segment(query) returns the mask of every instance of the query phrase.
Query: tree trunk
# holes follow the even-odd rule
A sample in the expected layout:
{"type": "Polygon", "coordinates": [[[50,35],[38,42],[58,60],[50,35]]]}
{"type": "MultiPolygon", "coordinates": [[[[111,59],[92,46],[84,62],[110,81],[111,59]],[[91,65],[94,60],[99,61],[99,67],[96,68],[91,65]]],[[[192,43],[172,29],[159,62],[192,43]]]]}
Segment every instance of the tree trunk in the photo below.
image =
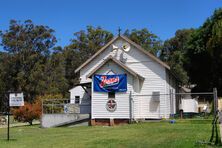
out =
{"type": "Polygon", "coordinates": [[[27,122],[30,124],[28,125],[33,125],[32,122],[32,121],[27,122]]]}

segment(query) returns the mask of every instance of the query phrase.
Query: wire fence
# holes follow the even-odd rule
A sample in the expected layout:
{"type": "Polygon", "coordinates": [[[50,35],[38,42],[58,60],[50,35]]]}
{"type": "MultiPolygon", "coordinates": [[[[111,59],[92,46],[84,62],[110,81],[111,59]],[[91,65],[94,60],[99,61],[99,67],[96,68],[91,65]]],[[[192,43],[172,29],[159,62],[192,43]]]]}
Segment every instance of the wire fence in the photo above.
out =
{"type": "Polygon", "coordinates": [[[211,92],[194,92],[196,93],[189,92],[185,92],[177,93],[172,91],[174,90],[170,90],[170,92],[166,94],[161,94],[158,92],[153,92],[149,94],[130,94],[131,102],[131,117],[132,119],[137,118],[149,119],[156,118],[167,118],[171,117],[176,118],[182,118],[203,117],[208,117],[212,112],[215,115],[218,108],[217,90],[215,89],[211,92]]]}
{"type": "MultiPolygon", "coordinates": [[[[214,100],[217,99],[217,94],[216,90],[210,92],[206,92],[190,93],[192,92],[178,93],[171,91],[166,94],[162,94],[158,92],[153,92],[149,94],[130,94],[132,99],[131,107],[131,118],[168,118],[168,116],[173,117],[181,117],[181,110],[185,118],[186,117],[192,117],[196,115],[200,116],[209,114],[215,108],[217,108],[217,101],[214,100]]],[[[42,114],[57,114],[76,113],[80,113],[80,104],[72,104],[69,99],[48,99],[42,101],[42,114]]]]}
{"type": "Polygon", "coordinates": [[[70,103],[70,99],[46,99],[48,100],[43,100],[42,103],[42,113],[45,114],[60,114],[73,113],[77,113],[81,112],[79,110],[79,105],[77,104],[72,104],[70,103]]]}

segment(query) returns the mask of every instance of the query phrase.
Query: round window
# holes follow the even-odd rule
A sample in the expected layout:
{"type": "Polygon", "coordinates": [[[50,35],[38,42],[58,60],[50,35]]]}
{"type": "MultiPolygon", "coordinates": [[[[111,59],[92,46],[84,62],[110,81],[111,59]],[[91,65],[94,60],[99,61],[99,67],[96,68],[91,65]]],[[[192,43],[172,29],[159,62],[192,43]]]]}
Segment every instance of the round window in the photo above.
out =
{"type": "Polygon", "coordinates": [[[107,101],[106,106],[107,110],[111,112],[114,112],[116,110],[117,106],[117,104],[115,100],[111,99],[107,101]]]}

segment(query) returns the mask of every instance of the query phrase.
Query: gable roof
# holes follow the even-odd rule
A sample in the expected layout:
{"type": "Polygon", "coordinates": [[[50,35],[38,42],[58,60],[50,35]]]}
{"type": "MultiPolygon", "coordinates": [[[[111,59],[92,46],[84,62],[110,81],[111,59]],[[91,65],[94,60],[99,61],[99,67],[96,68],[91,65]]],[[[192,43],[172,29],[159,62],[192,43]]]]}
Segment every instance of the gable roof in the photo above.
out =
{"type": "Polygon", "coordinates": [[[89,78],[92,77],[93,74],[98,70],[105,64],[109,61],[111,60],[112,61],[118,65],[131,74],[135,77],[137,77],[142,80],[144,80],[144,77],[143,77],[131,69],[121,62],[110,55],[108,58],[107,58],[95,68],[85,77],[89,78]]]}
{"type": "Polygon", "coordinates": [[[101,53],[109,46],[115,41],[120,38],[128,42],[134,46],[142,52],[153,60],[155,61],[167,69],[170,70],[170,66],[165,63],[158,58],[156,57],[152,54],[144,49],[139,45],[127,38],[127,37],[121,35],[116,37],[115,37],[109,42],[98,51],[91,57],[75,70],[75,74],[76,73],[84,67],[89,63],[101,53]]]}

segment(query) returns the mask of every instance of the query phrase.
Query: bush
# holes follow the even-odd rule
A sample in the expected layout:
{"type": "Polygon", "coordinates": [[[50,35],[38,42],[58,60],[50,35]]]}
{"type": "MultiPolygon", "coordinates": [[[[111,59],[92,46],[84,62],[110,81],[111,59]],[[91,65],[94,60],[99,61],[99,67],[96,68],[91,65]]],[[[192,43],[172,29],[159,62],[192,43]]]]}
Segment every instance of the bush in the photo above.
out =
{"type": "Polygon", "coordinates": [[[28,122],[31,126],[33,121],[33,120],[38,119],[40,119],[42,112],[41,105],[41,101],[38,100],[36,101],[32,104],[27,102],[24,103],[24,106],[22,106],[17,109],[13,109],[12,111],[14,118],[15,119],[21,122],[28,122]]]}
{"type": "Polygon", "coordinates": [[[40,100],[44,100],[57,99],[62,99],[63,97],[63,95],[61,94],[46,94],[42,95],[37,96],[37,98],[35,99],[40,100]]]}

